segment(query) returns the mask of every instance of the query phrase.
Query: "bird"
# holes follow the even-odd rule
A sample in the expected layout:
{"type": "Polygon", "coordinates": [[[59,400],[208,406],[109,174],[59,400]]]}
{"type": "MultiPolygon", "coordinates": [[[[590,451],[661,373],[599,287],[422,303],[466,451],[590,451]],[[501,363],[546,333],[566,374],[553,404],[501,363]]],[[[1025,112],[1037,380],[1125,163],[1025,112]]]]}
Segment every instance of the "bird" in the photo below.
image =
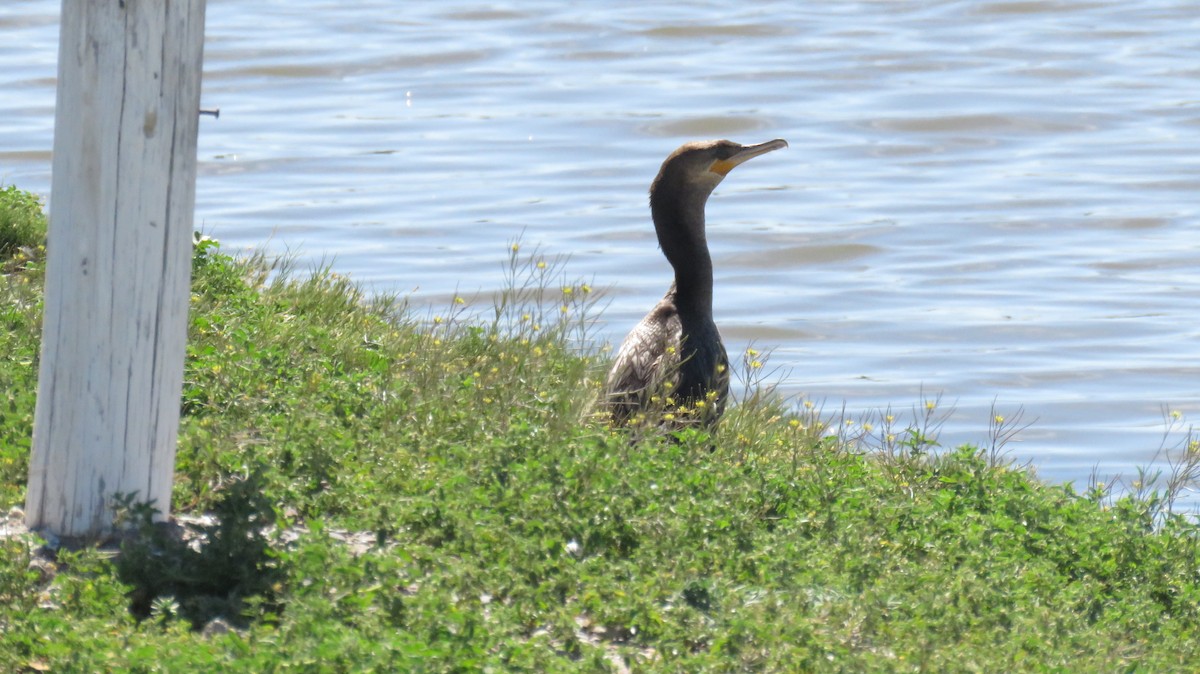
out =
{"type": "Polygon", "coordinates": [[[674,279],[665,295],[623,340],[605,383],[605,401],[613,424],[647,423],[671,430],[693,427],[713,430],[724,410],[729,390],[729,360],[713,317],[713,268],[705,231],[705,207],[710,194],[732,169],[750,159],[787,146],[786,140],[776,139],[751,146],[725,140],[687,142],[668,156],[651,185],[649,195],[651,214],[659,245],[674,271],[674,279]]]}

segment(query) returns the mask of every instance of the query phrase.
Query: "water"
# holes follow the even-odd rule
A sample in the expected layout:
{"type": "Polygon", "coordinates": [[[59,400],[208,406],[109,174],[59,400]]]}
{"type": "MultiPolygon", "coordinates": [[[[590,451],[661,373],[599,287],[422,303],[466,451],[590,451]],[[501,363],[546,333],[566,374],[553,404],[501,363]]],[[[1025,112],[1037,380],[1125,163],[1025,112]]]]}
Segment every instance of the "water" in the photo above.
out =
{"type": "MultiPolygon", "coordinates": [[[[725,137],[748,143],[783,136],[792,146],[737,168],[709,203],[709,235],[717,271],[716,315],[731,352],[771,347],[781,389],[857,415],[890,405],[902,412],[937,394],[954,410],[942,434],[944,444],[984,440],[992,411],[1034,423],[1008,448],[1047,479],[1085,481],[1091,472],[1129,474],[1152,459],[1166,429],[1163,408],[1181,412],[1183,425],[1200,413],[1200,237],[1196,230],[1200,184],[1200,7],[1184,1],[926,2],[757,3],[734,9],[726,3],[549,3],[240,2],[209,0],[203,105],[221,108],[221,119],[202,118],[196,223],[231,248],[262,247],[326,261],[375,289],[412,292],[415,303],[444,304],[455,292],[486,296],[500,284],[509,241],[570,258],[568,274],[612,289],[601,338],[616,342],[666,288],[670,270],[655,246],[644,193],[664,156],[687,139],[725,137]]],[[[7,0],[0,11],[0,181],[48,192],[59,2],[7,0]]]]}

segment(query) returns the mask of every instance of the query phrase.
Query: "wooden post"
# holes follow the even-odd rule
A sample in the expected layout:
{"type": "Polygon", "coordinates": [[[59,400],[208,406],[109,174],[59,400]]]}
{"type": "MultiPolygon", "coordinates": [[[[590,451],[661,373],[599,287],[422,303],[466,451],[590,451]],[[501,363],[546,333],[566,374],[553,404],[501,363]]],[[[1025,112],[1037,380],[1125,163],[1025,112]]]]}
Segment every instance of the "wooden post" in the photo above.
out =
{"type": "Polygon", "coordinates": [[[42,350],[26,506],[27,526],[69,538],[100,536],[112,526],[111,499],[115,493],[136,493],[137,501],[152,501],[165,515],[170,507],[186,340],[205,0],[64,0],[62,6],[42,350]]]}

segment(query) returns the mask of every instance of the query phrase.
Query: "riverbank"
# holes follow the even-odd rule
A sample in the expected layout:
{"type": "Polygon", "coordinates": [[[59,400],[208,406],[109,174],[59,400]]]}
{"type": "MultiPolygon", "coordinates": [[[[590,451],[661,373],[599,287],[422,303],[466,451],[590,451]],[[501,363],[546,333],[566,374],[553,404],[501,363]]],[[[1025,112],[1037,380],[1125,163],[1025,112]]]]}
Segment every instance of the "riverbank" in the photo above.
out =
{"type": "MultiPolygon", "coordinates": [[[[190,330],[173,510],[194,519],[183,537],[143,523],[145,509],[127,502],[123,519],[140,534],[119,558],[90,549],[39,557],[23,537],[0,538],[0,668],[15,671],[606,671],[1194,671],[1200,660],[1200,541],[1196,524],[1169,511],[1161,494],[1114,499],[1101,487],[1084,494],[1040,481],[990,451],[967,447],[935,450],[927,428],[874,427],[835,434],[818,410],[772,397],[759,354],[746,354],[739,367],[744,392],[713,437],[631,438],[608,428],[592,409],[608,362],[588,339],[596,293],[537,254],[513,245],[508,290],[484,308],[456,299],[440,311],[411,310],[401,298],[370,296],[328,268],[303,273],[260,258],[234,259],[203,239],[196,241],[190,330]],[[875,437],[882,449],[868,450],[851,436],[875,437]]],[[[22,501],[36,384],[42,261],[37,235],[4,251],[0,271],[0,497],[6,509],[22,501]]]]}

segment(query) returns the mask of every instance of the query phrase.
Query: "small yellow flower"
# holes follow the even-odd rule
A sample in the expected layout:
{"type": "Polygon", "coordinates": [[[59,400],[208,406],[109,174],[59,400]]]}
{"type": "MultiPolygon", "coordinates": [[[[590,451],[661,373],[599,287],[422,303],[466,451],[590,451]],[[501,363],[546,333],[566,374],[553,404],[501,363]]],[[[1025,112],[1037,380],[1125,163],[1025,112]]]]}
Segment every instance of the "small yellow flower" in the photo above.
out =
{"type": "Polygon", "coordinates": [[[996,415],[995,414],[994,419],[995,424],[999,425],[1004,423],[1005,419],[1002,415],[996,415]]]}
{"type": "Polygon", "coordinates": [[[536,265],[537,269],[541,270],[545,269],[547,265],[544,261],[538,261],[536,265]]]}
{"type": "Polygon", "coordinates": [[[896,436],[893,434],[889,434],[885,437],[888,443],[893,443],[895,440],[896,436]]]}
{"type": "Polygon", "coordinates": [[[694,404],[695,408],[700,409],[702,409],[706,407],[706,401],[702,400],[697,400],[694,404]]]}
{"type": "Polygon", "coordinates": [[[570,295],[572,294],[574,290],[571,286],[565,286],[561,288],[564,295],[570,295]]]}
{"type": "Polygon", "coordinates": [[[814,404],[812,401],[806,400],[804,402],[804,406],[805,408],[810,410],[814,408],[814,404]]]}
{"type": "Polygon", "coordinates": [[[717,373],[719,374],[723,374],[726,370],[726,365],[722,364],[718,364],[716,368],[717,373]]]}
{"type": "Polygon", "coordinates": [[[665,382],[663,382],[663,388],[668,391],[669,391],[674,388],[674,383],[669,381],[665,382]]]}
{"type": "Polygon", "coordinates": [[[527,322],[531,320],[531,315],[527,313],[522,315],[520,320],[523,322],[527,322]]]}
{"type": "Polygon", "coordinates": [[[515,253],[519,251],[520,247],[520,245],[516,243],[513,243],[511,247],[511,251],[515,253]]]}
{"type": "Polygon", "coordinates": [[[543,355],[543,351],[541,347],[537,346],[535,346],[533,350],[534,355],[539,357],[543,355]]]}
{"type": "Polygon", "coordinates": [[[891,422],[892,424],[895,420],[895,416],[890,414],[885,417],[885,421],[890,424],[891,422]]]}
{"type": "Polygon", "coordinates": [[[932,410],[936,408],[936,401],[928,400],[930,401],[926,401],[925,406],[926,410],[932,410]]]}
{"type": "Polygon", "coordinates": [[[532,330],[536,331],[540,331],[540,324],[535,324],[532,326],[532,330]]]}
{"type": "Polygon", "coordinates": [[[756,360],[750,361],[750,369],[759,369],[763,366],[763,362],[756,360]]]}
{"type": "Polygon", "coordinates": [[[1182,413],[1178,410],[1171,410],[1170,415],[1173,420],[1178,420],[1182,417],[1182,413]]]}
{"type": "Polygon", "coordinates": [[[676,353],[676,348],[673,346],[669,346],[665,349],[667,354],[672,354],[676,353]]]}
{"type": "Polygon", "coordinates": [[[873,425],[869,423],[864,423],[862,426],[863,430],[868,433],[872,432],[873,428],[873,425]]]}
{"type": "Polygon", "coordinates": [[[465,299],[457,295],[454,299],[454,303],[458,305],[464,305],[465,303],[465,299]]]}
{"type": "Polygon", "coordinates": [[[799,428],[800,424],[799,420],[795,419],[791,419],[789,422],[789,426],[793,428],[799,428]]]}
{"type": "Polygon", "coordinates": [[[751,348],[747,348],[746,355],[750,357],[754,357],[758,355],[759,355],[759,351],[755,349],[751,348]]]}
{"type": "Polygon", "coordinates": [[[435,316],[433,320],[434,324],[436,325],[440,325],[443,321],[443,319],[439,316],[435,316]]]}
{"type": "Polygon", "coordinates": [[[565,304],[560,306],[560,313],[566,314],[569,310],[569,307],[565,304]]]}
{"type": "Polygon", "coordinates": [[[588,285],[583,283],[580,287],[581,291],[586,294],[590,293],[593,289],[588,285]]]}
{"type": "Polygon", "coordinates": [[[711,402],[715,402],[718,397],[718,392],[714,390],[711,390],[706,393],[706,399],[711,402]]]}
{"type": "Polygon", "coordinates": [[[663,415],[663,419],[667,421],[671,421],[675,419],[676,418],[674,414],[668,413],[663,415]]]}

